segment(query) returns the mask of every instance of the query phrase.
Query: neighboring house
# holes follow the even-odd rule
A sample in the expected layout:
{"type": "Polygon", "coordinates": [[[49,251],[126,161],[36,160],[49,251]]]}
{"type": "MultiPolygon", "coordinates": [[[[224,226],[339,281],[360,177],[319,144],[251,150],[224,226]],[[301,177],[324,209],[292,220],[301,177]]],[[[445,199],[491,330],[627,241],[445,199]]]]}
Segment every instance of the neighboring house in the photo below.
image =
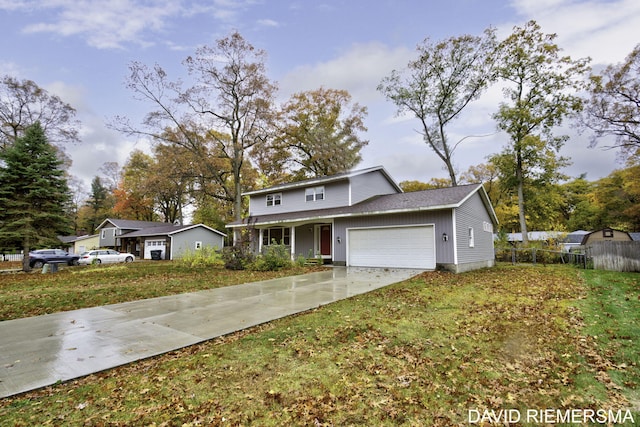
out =
{"type": "Polygon", "coordinates": [[[258,253],[273,242],[285,244],[290,247],[292,257],[318,257],[335,265],[434,269],[438,267],[458,272],[494,265],[493,231],[498,222],[494,211],[483,187],[479,184],[404,193],[382,166],[366,169],[272,187],[246,193],[250,197],[249,216],[242,221],[229,224],[227,228],[248,230],[252,247],[258,253]]]}
{"type": "Polygon", "coordinates": [[[582,246],[587,246],[597,241],[631,241],[633,240],[629,233],[627,232],[616,230],[609,228],[604,229],[595,231],[585,234],[581,242],[582,246]]]}
{"type": "Polygon", "coordinates": [[[152,251],[160,251],[160,259],[172,260],[181,258],[185,252],[192,252],[207,247],[222,249],[224,245],[226,234],[202,224],[181,226],[166,224],[165,225],[152,227],[130,232],[120,236],[122,246],[130,248],[136,247],[145,249],[138,256],[144,259],[152,259],[152,251]]]}
{"type": "Polygon", "coordinates": [[[145,221],[129,220],[106,218],[96,229],[99,235],[99,248],[109,248],[119,250],[123,252],[128,252],[140,257],[140,247],[127,247],[123,246],[121,241],[120,236],[127,233],[153,227],[168,225],[163,222],[145,221]]]}
{"type": "Polygon", "coordinates": [[[141,259],[151,259],[151,250],[161,250],[161,259],[177,259],[187,249],[193,250],[200,247],[210,246],[223,249],[225,234],[202,224],[182,226],[159,222],[114,219],[108,218],[97,227],[99,235],[99,248],[110,248],[130,253],[141,259]]]}
{"type": "Polygon", "coordinates": [[[74,241],[73,252],[76,254],[81,254],[85,252],[90,250],[99,248],[99,234],[89,235],[77,237],[74,241]]]}

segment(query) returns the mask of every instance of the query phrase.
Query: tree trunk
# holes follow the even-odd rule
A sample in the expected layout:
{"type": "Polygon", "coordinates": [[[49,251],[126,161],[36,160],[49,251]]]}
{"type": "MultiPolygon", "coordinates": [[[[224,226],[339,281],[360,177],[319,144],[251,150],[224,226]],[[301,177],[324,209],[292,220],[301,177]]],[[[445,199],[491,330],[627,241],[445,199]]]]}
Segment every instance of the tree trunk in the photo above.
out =
{"type": "Polygon", "coordinates": [[[516,177],[517,183],[518,201],[518,205],[519,217],[522,239],[523,246],[528,246],[528,233],[526,223],[525,211],[524,194],[524,185],[522,157],[520,150],[517,150],[516,153],[517,158],[516,161],[516,177]]]}
{"type": "Polygon", "coordinates": [[[30,244],[28,236],[23,243],[23,255],[22,268],[24,272],[28,272],[31,271],[29,255],[30,249],[30,244]]]}
{"type": "Polygon", "coordinates": [[[453,187],[457,186],[457,183],[455,171],[451,162],[451,161],[450,157],[445,161],[449,175],[450,176],[451,184],[453,187]]]}

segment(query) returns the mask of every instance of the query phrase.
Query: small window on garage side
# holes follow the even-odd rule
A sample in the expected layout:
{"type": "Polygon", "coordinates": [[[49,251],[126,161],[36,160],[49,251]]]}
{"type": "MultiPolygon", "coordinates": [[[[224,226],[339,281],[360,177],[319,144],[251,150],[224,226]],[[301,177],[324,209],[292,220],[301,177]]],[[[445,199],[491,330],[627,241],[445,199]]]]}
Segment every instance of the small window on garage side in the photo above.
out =
{"type": "Polygon", "coordinates": [[[471,248],[475,247],[474,231],[475,230],[471,227],[468,228],[468,233],[469,247],[471,248]]]}
{"type": "Polygon", "coordinates": [[[202,242],[200,241],[195,241],[195,250],[199,250],[202,249],[202,242]]]}

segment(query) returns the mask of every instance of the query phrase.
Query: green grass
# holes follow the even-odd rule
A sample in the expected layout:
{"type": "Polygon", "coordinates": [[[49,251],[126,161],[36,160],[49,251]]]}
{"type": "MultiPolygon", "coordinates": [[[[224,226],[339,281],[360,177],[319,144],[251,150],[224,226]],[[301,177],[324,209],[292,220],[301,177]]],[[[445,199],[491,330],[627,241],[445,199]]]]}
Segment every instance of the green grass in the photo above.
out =
{"type": "MultiPolygon", "coordinates": [[[[640,369],[637,362],[640,344],[637,338],[638,275],[575,270],[569,267],[500,266],[496,268],[457,275],[431,272],[392,286],[168,354],[0,401],[0,425],[245,425],[268,426],[297,425],[467,425],[470,409],[519,409],[624,409],[633,407],[640,369]]],[[[640,423],[640,414],[636,406],[635,420],[640,423]]]]}
{"type": "Polygon", "coordinates": [[[45,274],[39,272],[0,274],[0,321],[128,301],[202,290],[268,279],[312,271],[310,267],[304,268],[300,267],[276,272],[232,271],[219,267],[189,267],[173,262],[143,261],[128,264],[64,267],[57,273],[45,274]]]}

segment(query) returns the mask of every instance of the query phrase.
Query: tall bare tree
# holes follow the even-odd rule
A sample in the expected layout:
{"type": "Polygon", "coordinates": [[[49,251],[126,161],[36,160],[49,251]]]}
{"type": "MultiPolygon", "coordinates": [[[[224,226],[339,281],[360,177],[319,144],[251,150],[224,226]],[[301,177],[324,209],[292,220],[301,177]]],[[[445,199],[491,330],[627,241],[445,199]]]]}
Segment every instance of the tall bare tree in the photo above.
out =
{"type": "Polygon", "coordinates": [[[615,140],[614,147],[621,148],[623,156],[632,157],[640,148],[640,43],[633,50],[621,64],[608,66],[601,74],[591,76],[590,97],[587,101],[582,123],[588,128],[594,131],[592,146],[596,145],[600,137],[613,136],[615,140]]]}
{"type": "Polygon", "coordinates": [[[23,135],[28,127],[38,122],[49,142],[61,149],[61,144],[79,141],[79,122],[75,118],[76,110],[56,96],[49,93],[30,80],[19,80],[9,76],[4,76],[0,81],[0,152],[13,144],[17,138],[23,135]]]}
{"type": "MultiPolygon", "coordinates": [[[[233,202],[235,219],[240,221],[242,214],[242,172],[250,151],[266,141],[273,111],[272,104],[276,86],[266,77],[265,52],[254,48],[239,33],[235,32],[218,41],[215,47],[203,46],[184,61],[187,71],[197,80],[193,86],[183,89],[181,81],[170,81],[165,71],[158,65],[151,68],[136,62],[131,64],[128,85],[137,98],[151,103],[154,109],[146,115],[142,129],[132,126],[124,119],[118,117],[115,127],[129,134],[150,136],[157,141],[181,146],[192,152],[196,157],[205,159],[214,154],[227,162],[228,168],[212,172],[209,177],[225,189],[225,197],[233,202]]],[[[226,162],[219,162],[219,166],[224,167],[226,162]]]]}
{"type": "Polygon", "coordinates": [[[494,29],[489,29],[481,36],[464,35],[436,42],[427,39],[417,47],[418,59],[410,62],[405,70],[392,72],[377,88],[398,107],[398,114],[410,112],[420,121],[421,127],[420,132],[425,142],[445,164],[452,184],[457,185],[456,173],[453,157],[454,152],[461,141],[453,142],[449,140],[446,129],[455,119],[459,117],[468,104],[477,99],[492,80],[493,74],[492,67],[496,43],[494,29]]]}

